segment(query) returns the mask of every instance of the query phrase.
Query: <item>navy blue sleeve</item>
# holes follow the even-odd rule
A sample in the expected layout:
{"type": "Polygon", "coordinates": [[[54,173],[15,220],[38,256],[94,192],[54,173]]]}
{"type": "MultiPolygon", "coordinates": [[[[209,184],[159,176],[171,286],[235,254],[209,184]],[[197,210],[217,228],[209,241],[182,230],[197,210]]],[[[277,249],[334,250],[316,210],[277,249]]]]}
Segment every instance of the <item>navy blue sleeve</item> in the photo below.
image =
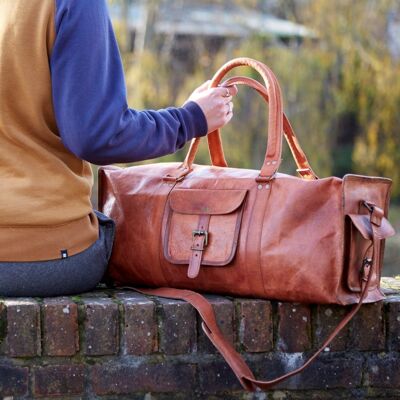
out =
{"type": "Polygon", "coordinates": [[[173,107],[156,111],[151,110],[137,111],[128,107],[126,97],[126,88],[120,54],[109,16],[105,0],[56,0],[56,37],[50,60],[54,110],[61,138],[65,146],[80,158],[99,165],[114,163],[130,162],[153,158],[173,153],[194,137],[203,136],[207,134],[207,122],[201,108],[194,102],[188,102],[185,106],[178,108],[173,107]]]}

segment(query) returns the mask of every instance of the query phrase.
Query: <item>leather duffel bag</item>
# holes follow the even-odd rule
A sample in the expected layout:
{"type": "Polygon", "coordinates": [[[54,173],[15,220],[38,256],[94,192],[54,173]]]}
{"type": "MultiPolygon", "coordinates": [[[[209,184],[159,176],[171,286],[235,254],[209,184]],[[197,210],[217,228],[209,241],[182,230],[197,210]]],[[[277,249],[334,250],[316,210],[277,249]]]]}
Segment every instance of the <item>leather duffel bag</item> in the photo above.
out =
{"type": "Polygon", "coordinates": [[[230,365],[246,389],[253,390],[257,386],[264,389],[300,371],[313,360],[353,316],[363,303],[379,301],[384,297],[380,289],[380,280],[385,238],[393,235],[394,231],[387,219],[391,184],[391,179],[348,174],[342,178],[334,177],[318,178],[313,171],[283,111],[280,87],[273,72],[262,63],[248,58],[239,58],[226,63],[216,74],[210,85],[247,85],[258,91],[269,104],[266,154],[261,170],[228,168],[224,155],[219,130],[207,136],[212,166],[193,164],[200,139],[194,139],[183,163],[161,163],[121,168],[106,166],[99,169],[99,209],[116,221],[116,237],[107,276],[117,284],[161,289],[139,289],[144,293],[187,300],[197,308],[203,319],[203,329],[230,365]],[[272,381],[267,382],[257,381],[234,349],[223,338],[215,322],[211,307],[203,297],[186,289],[222,294],[321,304],[357,304],[312,358],[302,367],[272,381]],[[298,168],[299,177],[279,173],[283,136],[287,140],[298,168]],[[265,85],[246,77],[235,77],[221,83],[227,72],[238,66],[252,66],[261,76],[265,85]]]}

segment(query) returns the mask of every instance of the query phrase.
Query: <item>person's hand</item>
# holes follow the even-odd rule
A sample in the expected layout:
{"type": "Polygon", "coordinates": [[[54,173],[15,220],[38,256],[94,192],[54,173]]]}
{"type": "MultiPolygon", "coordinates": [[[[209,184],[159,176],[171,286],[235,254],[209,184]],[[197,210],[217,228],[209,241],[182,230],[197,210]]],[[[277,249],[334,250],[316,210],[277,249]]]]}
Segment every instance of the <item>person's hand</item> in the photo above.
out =
{"type": "Polygon", "coordinates": [[[186,102],[191,101],[196,102],[202,110],[207,121],[208,127],[208,133],[222,127],[230,121],[233,115],[233,106],[232,97],[237,94],[237,90],[236,86],[223,87],[209,88],[210,81],[207,81],[197,88],[191,95],[186,102]]]}

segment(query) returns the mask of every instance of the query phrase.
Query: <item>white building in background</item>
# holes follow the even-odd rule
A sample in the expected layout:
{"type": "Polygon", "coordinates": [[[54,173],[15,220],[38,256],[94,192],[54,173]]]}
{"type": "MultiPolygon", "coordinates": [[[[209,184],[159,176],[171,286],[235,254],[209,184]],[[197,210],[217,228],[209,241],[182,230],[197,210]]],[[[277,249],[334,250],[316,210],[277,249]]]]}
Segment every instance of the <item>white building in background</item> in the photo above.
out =
{"type": "Polygon", "coordinates": [[[283,43],[290,41],[300,41],[306,38],[316,37],[314,32],[302,25],[278,18],[266,13],[246,8],[211,4],[201,5],[202,1],[158,0],[138,0],[132,1],[128,9],[122,10],[120,5],[111,4],[111,14],[113,19],[118,20],[125,19],[131,35],[131,50],[139,50],[144,44],[146,31],[152,30],[150,34],[168,38],[188,38],[192,37],[219,40],[240,40],[255,34],[262,35],[283,43]]]}

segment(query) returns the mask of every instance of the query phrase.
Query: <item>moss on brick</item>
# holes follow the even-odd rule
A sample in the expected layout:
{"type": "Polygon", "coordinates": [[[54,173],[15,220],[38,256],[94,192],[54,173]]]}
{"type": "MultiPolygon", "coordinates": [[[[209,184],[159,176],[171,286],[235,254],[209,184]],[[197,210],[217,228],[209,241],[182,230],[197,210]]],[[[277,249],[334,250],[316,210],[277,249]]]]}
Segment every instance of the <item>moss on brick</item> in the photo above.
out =
{"type": "Polygon", "coordinates": [[[78,295],[73,295],[75,296],[71,296],[70,299],[74,302],[78,304],[82,304],[83,302],[82,297],[78,295]]]}

